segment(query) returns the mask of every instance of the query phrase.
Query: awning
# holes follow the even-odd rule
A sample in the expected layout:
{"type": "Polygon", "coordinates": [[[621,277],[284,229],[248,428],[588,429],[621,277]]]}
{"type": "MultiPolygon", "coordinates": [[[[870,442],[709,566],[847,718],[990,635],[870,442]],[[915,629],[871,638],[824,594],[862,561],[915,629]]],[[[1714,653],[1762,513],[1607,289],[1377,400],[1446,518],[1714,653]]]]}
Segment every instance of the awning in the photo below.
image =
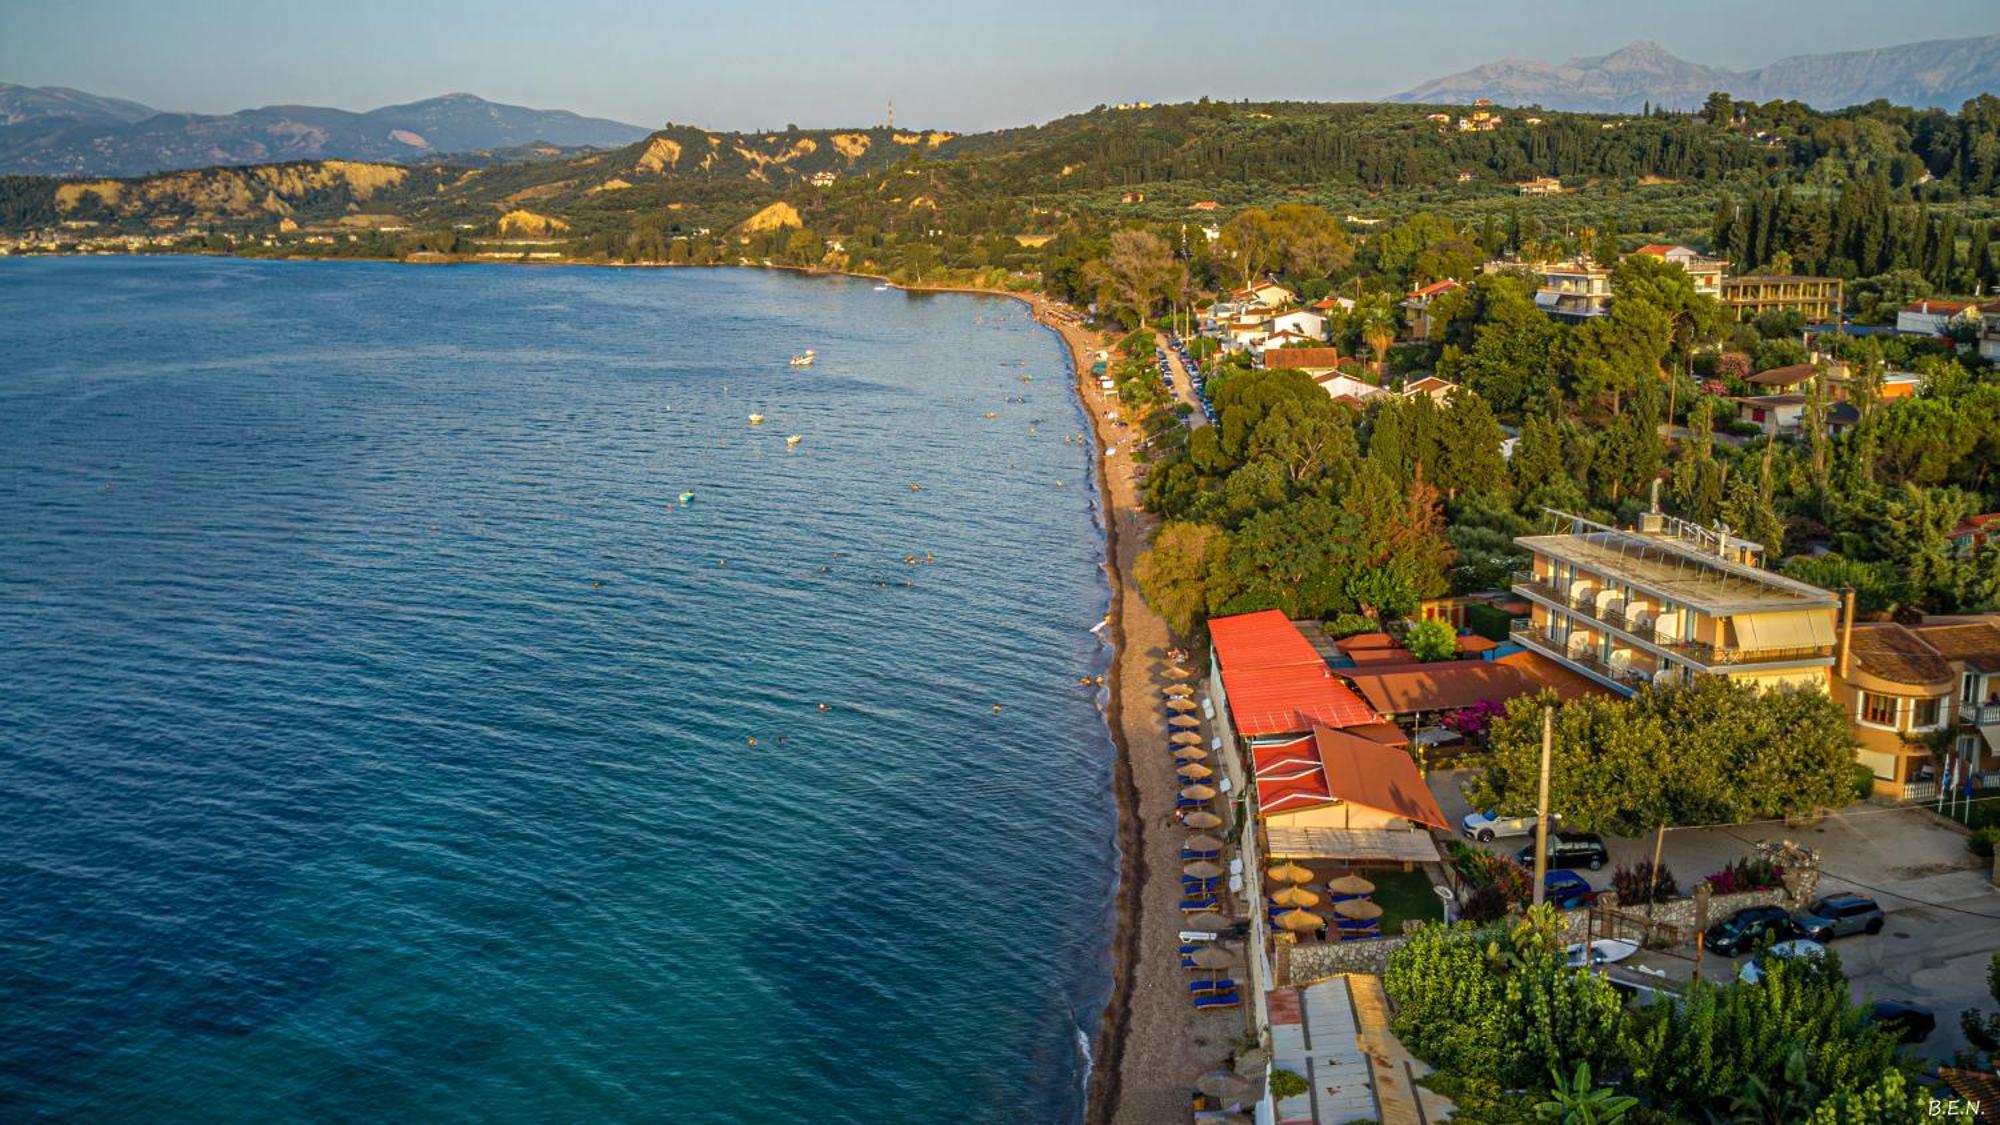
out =
{"type": "Polygon", "coordinates": [[[1427,863],[1439,862],[1439,853],[1429,832],[1385,829],[1302,828],[1271,826],[1266,829],[1269,855],[1274,858],[1295,859],[1322,859],[1427,863]]]}
{"type": "Polygon", "coordinates": [[[1802,648],[1833,645],[1833,615],[1822,612],[1799,613],[1765,613],[1739,614],[1731,619],[1736,631],[1738,646],[1745,649],[1783,648],[1802,648]]]}

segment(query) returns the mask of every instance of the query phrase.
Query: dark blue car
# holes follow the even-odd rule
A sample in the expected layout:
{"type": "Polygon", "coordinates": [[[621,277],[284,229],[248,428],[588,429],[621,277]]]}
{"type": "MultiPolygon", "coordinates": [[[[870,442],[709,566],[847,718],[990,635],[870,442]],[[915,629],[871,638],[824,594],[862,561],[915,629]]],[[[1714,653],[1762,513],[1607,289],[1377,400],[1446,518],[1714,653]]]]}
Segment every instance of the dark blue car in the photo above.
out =
{"type": "Polygon", "coordinates": [[[1573,909],[1589,905],[1594,902],[1595,893],[1585,878],[1572,870],[1557,869],[1546,872],[1544,883],[1544,900],[1560,909],[1573,909]]]}

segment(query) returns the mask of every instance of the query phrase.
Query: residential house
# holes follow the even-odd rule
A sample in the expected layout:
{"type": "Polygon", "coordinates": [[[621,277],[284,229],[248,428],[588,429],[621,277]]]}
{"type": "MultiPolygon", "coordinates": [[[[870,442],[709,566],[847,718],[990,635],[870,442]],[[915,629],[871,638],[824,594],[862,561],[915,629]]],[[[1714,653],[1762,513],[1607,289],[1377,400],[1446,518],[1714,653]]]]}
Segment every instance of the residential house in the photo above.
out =
{"type": "Polygon", "coordinates": [[[1256,304],[1268,310],[1283,309],[1295,303],[1295,294],[1284,286],[1267,279],[1232,292],[1231,298],[1241,304],[1256,304]]]}
{"type": "Polygon", "coordinates": [[[1270,335],[1268,318],[1254,314],[1238,315],[1226,323],[1222,329],[1225,345],[1233,351],[1253,348],[1270,335]]]}
{"type": "Polygon", "coordinates": [[[1489,274],[1517,270],[1523,270],[1538,276],[1539,284],[1535,297],[1538,308],[1558,319],[1582,320],[1607,314],[1612,299],[1611,270],[1583,259],[1558,262],[1526,262],[1510,259],[1485,262],[1481,270],[1489,274]]]}
{"type": "Polygon", "coordinates": [[[1520,196],[1539,196],[1559,194],[1563,191],[1562,180],[1551,177],[1537,177],[1534,179],[1519,183],[1517,187],[1520,196]]]}
{"type": "Polygon", "coordinates": [[[1768,369],[1749,376],[1747,382],[1764,389],[1764,393],[1778,394],[1801,391],[1814,380],[1818,373],[1817,365],[1806,363],[1768,369]]]}
{"type": "Polygon", "coordinates": [[[1291,368],[1301,370],[1315,378],[1337,372],[1342,359],[1338,347],[1305,347],[1265,353],[1262,358],[1265,368],[1291,368]]]}
{"type": "Polygon", "coordinates": [[[1452,394],[1459,389],[1457,385],[1432,374],[1406,383],[1400,392],[1404,398],[1423,396],[1440,405],[1447,404],[1452,394]]]}
{"type": "Polygon", "coordinates": [[[1315,382],[1337,402],[1345,401],[1358,407],[1368,399],[1387,392],[1363,376],[1334,372],[1315,376],[1315,382]]]}
{"type": "Polygon", "coordinates": [[[1633,253],[1653,257],[1680,265],[1693,281],[1697,293],[1719,298],[1724,271],[1728,264],[1726,260],[1708,257],[1684,246],[1665,244],[1649,244],[1638,249],[1633,253]]]}
{"type": "Polygon", "coordinates": [[[1464,288],[1463,284],[1453,279],[1444,279],[1421,287],[1408,293],[1401,304],[1405,310],[1412,340],[1420,343],[1429,341],[1436,327],[1431,315],[1431,308],[1436,301],[1446,294],[1464,288]]]}
{"type": "Polygon", "coordinates": [[[1985,359],[2000,362],[2000,300],[1981,304],[1977,308],[1980,323],[1976,343],[1978,354],[1985,359]]]}
{"type": "Polygon", "coordinates": [[[1954,527],[1948,536],[1956,554],[1960,556],[1968,555],[1992,538],[2000,535],[2000,513],[1988,513],[1969,516],[1954,527]]]}
{"type": "Polygon", "coordinates": [[[1324,341],[1326,337],[1325,318],[1317,312],[1306,309],[1294,309],[1273,316],[1270,321],[1274,333],[1288,332],[1317,341],[1324,341]]]}
{"type": "Polygon", "coordinates": [[[1194,211],[1214,211],[1218,209],[1219,205],[1216,201],[1208,200],[1194,202],[1188,206],[1187,210],[1194,211]]]}
{"type": "Polygon", "coordinates": [[[1934,751],[1928,740],[1950,728],[1952,695],[1957,685],[1949,663],[1907,627],[1891,622],[1850,623],[1833,678],[1836,700],[1847,711],[1858,744],[1857,761],[1872,768],[1876,794],[1899,799],[1919,799],[1936,795],[1938,778],[1934,751]]]}
{"type": "Polygon", "coordinates": [[[1912,628],[1914,633],[1949,663],[1958,681],[1952,708],[1957,731],[1952,747],[1966,767],[1985,786],[2000,785],[2000,619],[1990,615],[1967,619],[1933,619],[1912,628]]]}
{"type": "Polygon", "coordinates": [[[1896,322],[1897,334],[1936,337],[1946,336],[1956,324],[1977,322],[1979,305],[1975,301],[1927,298],[1905,305],[1899,310],[1896,322]]]}
{"type": "Polygon", "coordinates": [[[1904,371],[1888,371],[1882,375],[1878,389],[1878,397],[1884,401],[1913,397],[1922,389],[1924,377],[1916,372],[1904,371]]]}
{"type": "Polygon", "coordinates": [[[1838,598],[1832,593],[1761,568],[1762,545],[1654,512],[1645,513],[1637,530],[1623,530],[1555,511],[1572,524],[1568,533],[1519,537],[1515,544],[1531,556],[1530,568],[1516,573],[1512,589],[1531,603],[1530,616],[1510,630],[1512,640],[1606,686],[1630,695],[1643,683],[1678,683],[1700,675],[1720,675],[1768,686],[1789,685],[1826,690],[1834,653],[1838,598]]]}
{"type": "Polygon", "coordinates": [[[1801,313],[1811,322],[1830,322],[1839,318],[1843,308],[1843,282],[1838,278],[1786,275],[1747,275],[1722,279],[1720,296],[1723,303],[1738,321],[1750,320],[1765,312],[1794,311],[1801,313]]]}
{"type": "MultiPolygon", "coordinates": [[[[1318,338],[1307,336],[1301,333],[1287,330],[1275,332],[1250,346],[1262,359],[1266,359],[1268,353],[1284,350],[1297,346],[1314,346],[1324,342],[1318,338]]],[[[1271,366],[1267,361],[1266,366],[1271,366]]]]}
{"type": "Polygon", "coordinates": [[[1809,396],[1794,393],[1736,397],[1730,400],[1737,404],[1738,419],[1758,425],[1767,434],[1773,436],[1798,434],[1802,429],[1809,396]]]}
{"type": "Polygon", "coordinates": [[[1325,316],[1330,316],[1335,309],[1344,312],[1351,312],[1356,306],[1356,300],[1349,297],[1329,295],[1320,299],[1309,306],[1313,311],[1325,316]]]}

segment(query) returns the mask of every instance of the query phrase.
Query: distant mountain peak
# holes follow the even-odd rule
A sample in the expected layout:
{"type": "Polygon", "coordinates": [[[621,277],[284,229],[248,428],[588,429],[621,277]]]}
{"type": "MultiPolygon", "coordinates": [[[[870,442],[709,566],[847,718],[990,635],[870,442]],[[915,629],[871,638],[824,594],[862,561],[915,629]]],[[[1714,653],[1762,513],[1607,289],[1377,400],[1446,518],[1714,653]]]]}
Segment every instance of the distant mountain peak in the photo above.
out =
{"type": "Polygon", "coordinates": [[[1387,99],[1395,102],[1460,103],[1486,97],[1502,104],[1534,104],[1553,109],[1589,112],[1634,112],[1647,105],[1694,109],[1714,90],[1757,101],[1786,98],[1829,110],[1882,98],[1901,104],[1955,109],[1974,96],[2000,88],[2000,34],[1980,37],[1931,41],[1850,52],[1794,56],[1751,71],[1736,71],[1683,60],[1654,40],[1640,39],[1600,56],[1572,58],[1561,64],[1509,58],[1434,80],[1387,99]]]}

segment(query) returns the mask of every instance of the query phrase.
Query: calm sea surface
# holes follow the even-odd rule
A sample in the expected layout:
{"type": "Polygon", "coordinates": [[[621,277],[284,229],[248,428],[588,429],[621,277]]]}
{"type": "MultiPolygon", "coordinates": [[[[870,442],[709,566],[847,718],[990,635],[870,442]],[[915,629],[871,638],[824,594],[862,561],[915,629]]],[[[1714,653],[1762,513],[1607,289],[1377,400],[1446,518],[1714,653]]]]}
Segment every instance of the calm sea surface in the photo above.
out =
{"type": "Polygon", "coordinates": [[[1089,1033],[1108,989],[1114,846],[1109,743],[1082,676],[1101,670],[1094,625],[1107,605],[1083,427],[1058,342],[1014,303],[960,296],[911,297],[855,282],[756,273],[105,259],[0,261],[0,1116],[130,1121],[1066,1120],[1080,1116],[1089,1033]],[[807,346],[822,355],[808,370],[784,362],[807,346]]]}

